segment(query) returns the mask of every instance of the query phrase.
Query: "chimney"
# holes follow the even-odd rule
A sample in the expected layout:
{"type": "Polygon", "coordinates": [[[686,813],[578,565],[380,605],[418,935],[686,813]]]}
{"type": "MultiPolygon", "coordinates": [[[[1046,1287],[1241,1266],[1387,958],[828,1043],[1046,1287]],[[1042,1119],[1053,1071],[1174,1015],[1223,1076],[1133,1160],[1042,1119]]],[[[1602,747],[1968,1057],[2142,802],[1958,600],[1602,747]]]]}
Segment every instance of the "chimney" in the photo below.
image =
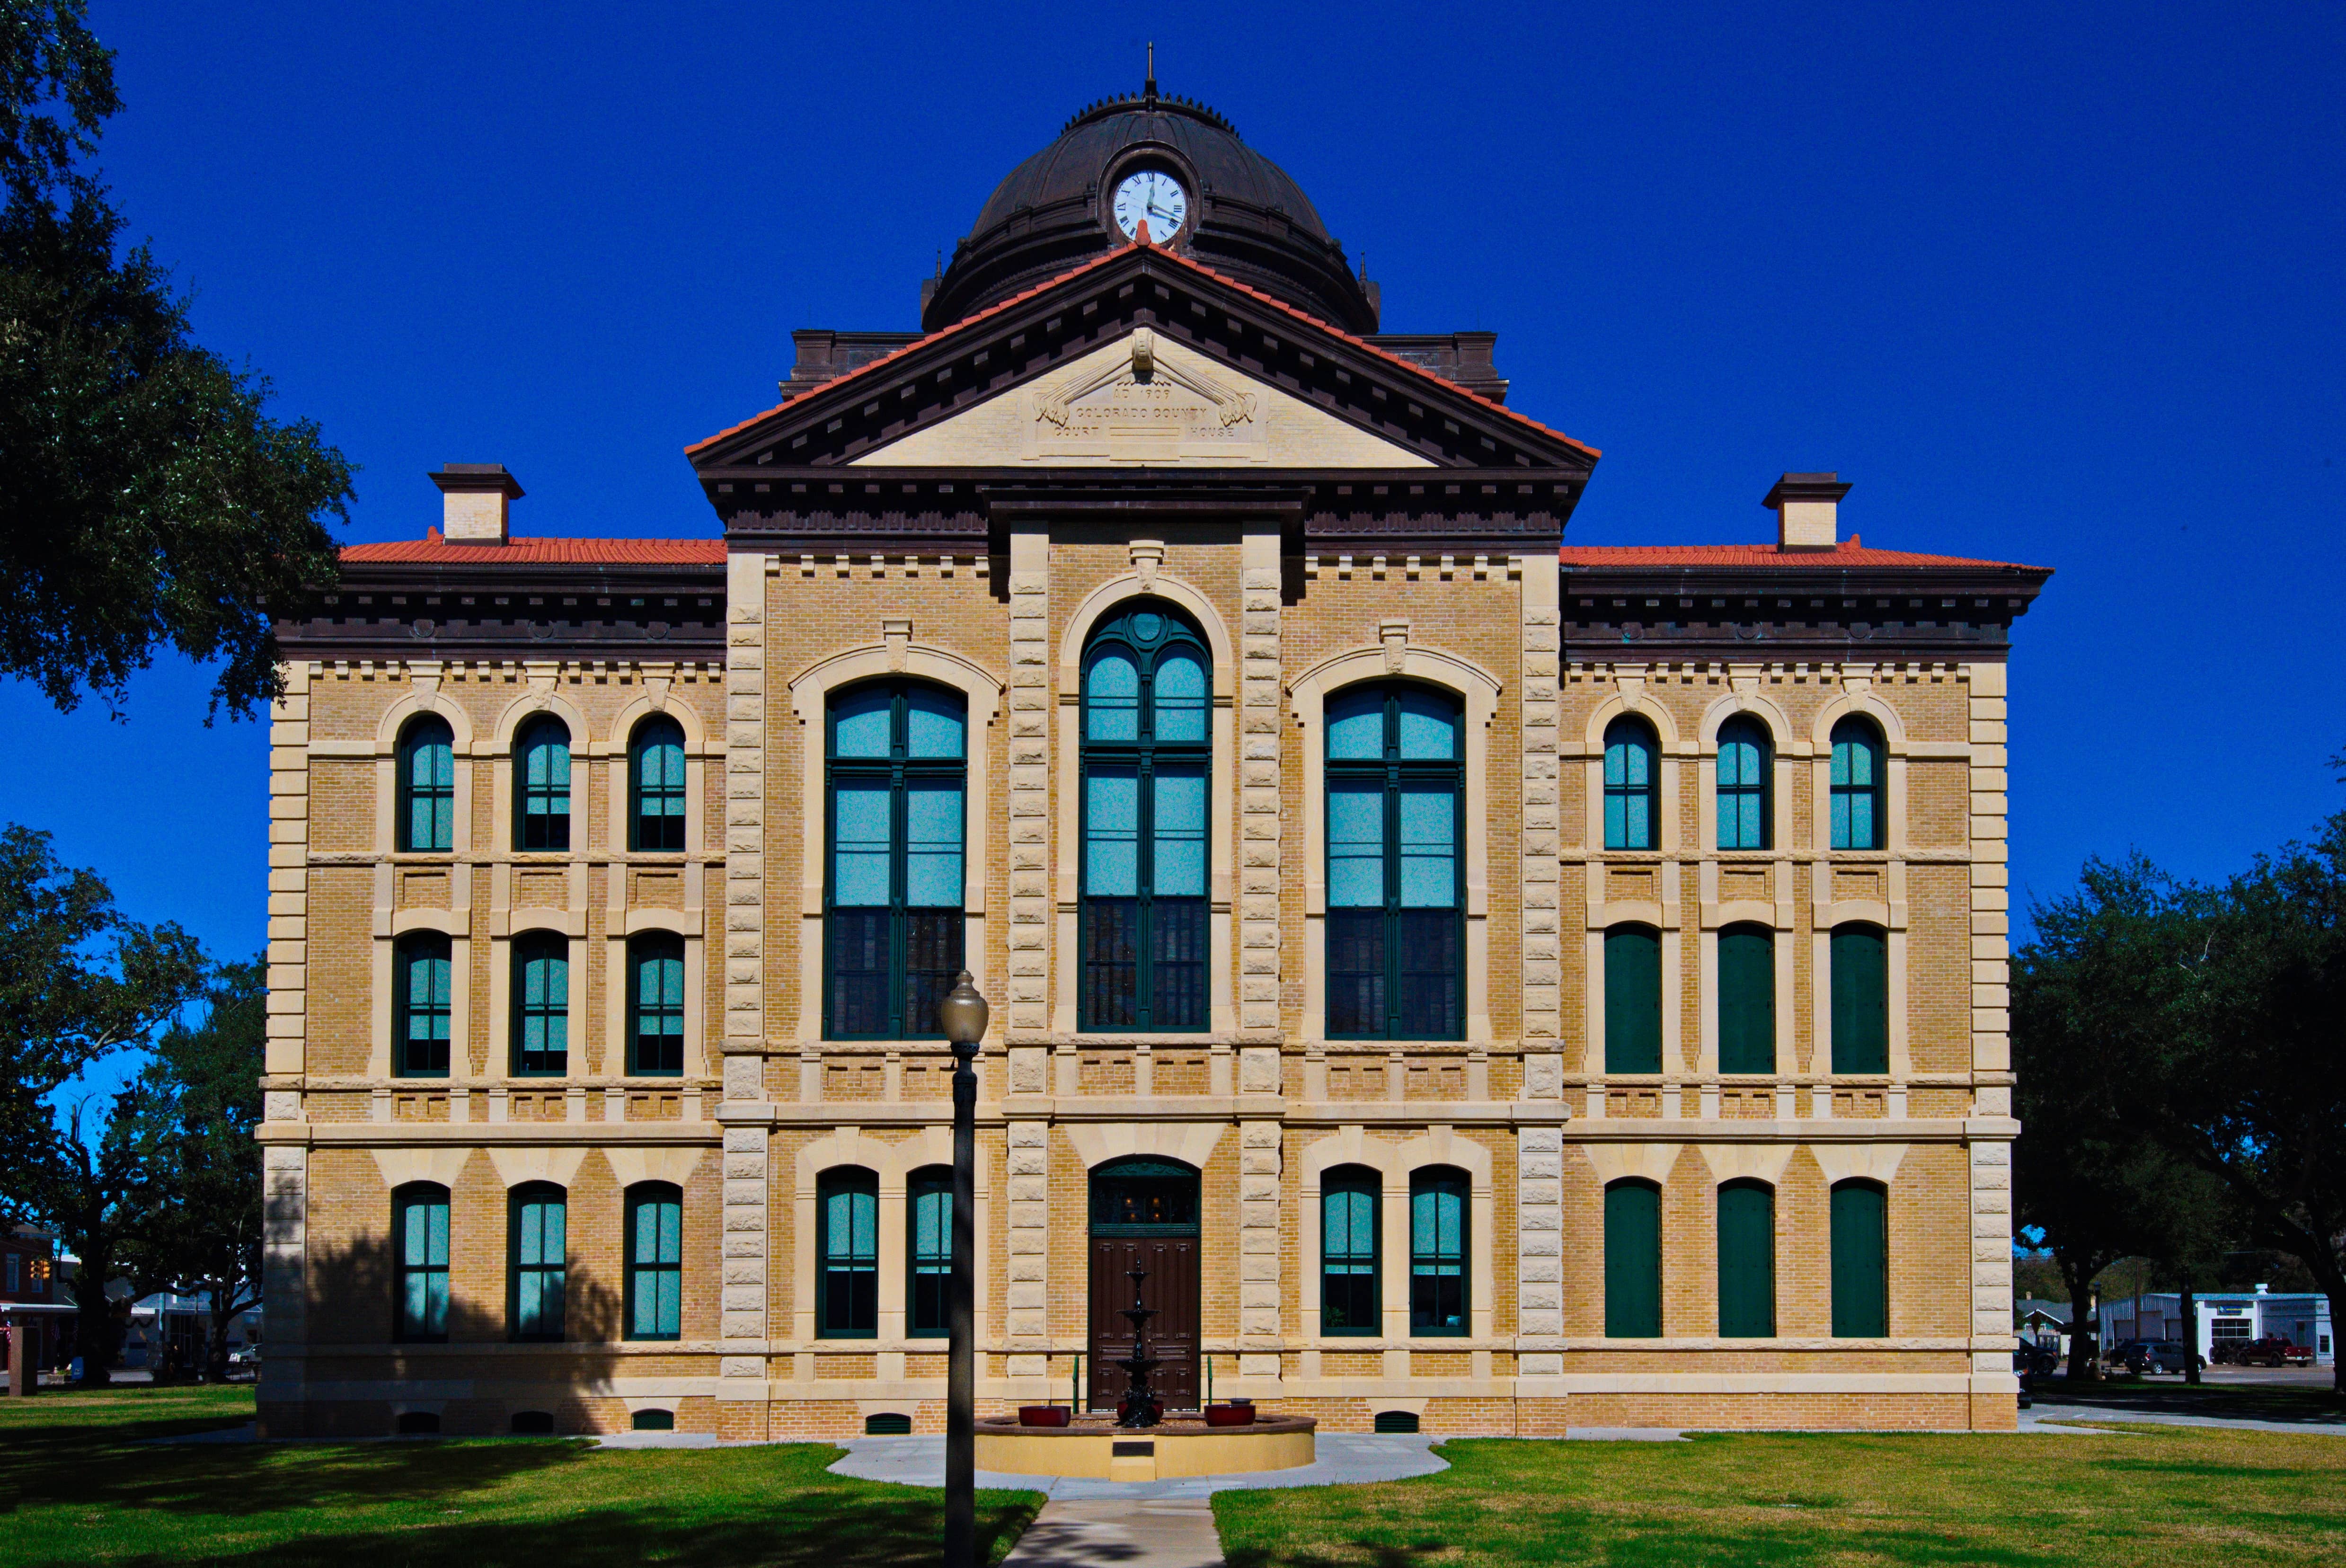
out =
{"type": "Polygon", "coordinates": [[[1763,505],[1779,513],[1779,548],[1784,550],[1830,550],[1838,547],[1837,504],[1852,486],[1838,481],[1837,473],[1783,473],[1763,501],[1763,505]]]}
{"type": "Polygon", "coordinates": [[[444,494],[443,535],[451,543],[501,545],[508,542],[508,503],[523,496],[524,491],[501,463],[450,463],[428,474],[444,494]]]}

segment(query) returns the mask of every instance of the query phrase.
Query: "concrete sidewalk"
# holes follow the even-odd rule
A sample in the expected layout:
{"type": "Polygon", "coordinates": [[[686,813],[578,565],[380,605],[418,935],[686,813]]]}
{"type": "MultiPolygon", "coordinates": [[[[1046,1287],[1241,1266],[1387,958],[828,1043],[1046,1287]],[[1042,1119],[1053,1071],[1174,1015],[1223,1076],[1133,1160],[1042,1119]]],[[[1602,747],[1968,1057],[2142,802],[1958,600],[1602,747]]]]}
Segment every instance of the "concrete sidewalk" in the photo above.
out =
{"type": "MultiPolygon", "coordinates": [[[[1170,1499],[1203,1500],[1218,1491],[1301,1487],[1381,1481],[1436,1473],[1449,1466],[1429,1451],[1440,1439],[1434,1435],[1321,1434],[1317,1437],[1318,1461],[1300,1468],[1139,1482],[1125,1482],[979,1471],[975,1481],[978,1488],[1038,1491],[1055,1500],[1137,1502],[1170,1499]]],[[[830,1468],[834,1474],[933,1488],[944,1484],[944,1440],[942,1435],[847,1439],[848,1455],[830,1468]]]]}
{"type": "Polygon", "coordinates": [[[1224,1561],[1209,1498],[1141,1500],[1053,1498],[1005,1560],[1003,1568],[1220,1568],[1224,1561]]]}

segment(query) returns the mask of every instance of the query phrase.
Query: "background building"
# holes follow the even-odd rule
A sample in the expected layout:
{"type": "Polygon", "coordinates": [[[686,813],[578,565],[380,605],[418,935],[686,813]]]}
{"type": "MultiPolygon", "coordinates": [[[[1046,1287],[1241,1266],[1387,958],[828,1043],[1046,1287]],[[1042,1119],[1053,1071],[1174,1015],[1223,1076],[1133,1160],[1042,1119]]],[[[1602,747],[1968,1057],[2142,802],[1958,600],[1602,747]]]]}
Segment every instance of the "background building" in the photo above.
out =
{"type": "Polygon", "coordinates": [[[1293,183],[1210,111],[1150,88],[1088,110],[1005,179],[922,300],[922,333],[803,331],[781,404],[690,449],[722,538],[635,542],[514,536],[515,478],[493,464],[439,470],[445,524],[423,542],[350,548],[341,585],[281,625],[289,685],[272,736],[270,1325],[261,1419],[272,1433],[612,1429],[636,1420],[754,1438],[941,1425],[948,1056],[932,1009],[963,966],[994,1004],[980,1074],[980,1399],[1110,1398],[1137,1267],[1177,1404],[1205,1385],[1355,1429],[1552,1433],[1567,1425],[2010,1427],[2010,1080],[2005,1040],[2004,700],[2008,632],[2046,578],[2041,569],[1865,547],[1840,529],[1837,476],[1786,473],[1768,493],[1777,544],[1595,550],[1561,543],[1598,453],[1506,405],[1489,333],[1379,336],[1380,302],[1293,183]]]}

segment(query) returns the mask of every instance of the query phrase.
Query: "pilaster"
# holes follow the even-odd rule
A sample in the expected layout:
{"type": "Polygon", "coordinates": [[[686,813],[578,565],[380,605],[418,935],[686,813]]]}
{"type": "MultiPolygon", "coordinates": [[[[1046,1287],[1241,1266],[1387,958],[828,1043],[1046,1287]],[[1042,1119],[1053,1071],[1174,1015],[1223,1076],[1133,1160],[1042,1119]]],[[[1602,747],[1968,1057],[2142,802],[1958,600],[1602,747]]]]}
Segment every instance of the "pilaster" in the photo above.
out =
{"type": "Polygon", "coordinates": [[[1239,728],[1241,803],[1239,836],[1239,1025],[1246,1032],[1276,1030],[1280,1025],[1280,689],[1281,684],[1280,534],[1273,532],[1246,534],[1242,547],[1239,728]]]}
{"type": "Polygon", "coordinates": [[[1277,1121],[1244,1122],[1240,1130],[1239,1217],[1239,1311],[1240,1371],[1248,1377],[1278,1378],[1280,1367],[1278,1348],[1281,1340],[1281,1300],[1280,1196],[1282,1177],[1281,1127],[1277,1121]]]}
{"type": "Polygon", "coordinates": [[[1007,1370],[1011,1376],[1039,1376],[1046,1370],[1046,1357],[1049,1349],[1049,1124],[1043,1121],[1013,1121],[1007,1125],[1007,1195],[1008,1202],[1005,1339],[1010,1354],[1007,1370]]]}
{"type": "Polygon", "coordinates": [[[1011,1032],[1045,1031],[1050,1027],[1049,985],[1052,867],[1050,857],[1050,712],[1052,704],[1048,591],[1048,536],[1038,530],[1015,531],[1010,537],[1009,604],[1011,667],[1008,798],[1009,896],[1007,1023],[1011,1032]]]}
{"type": "MultiPolygon", "coordinates": [[[[1563,1128],[1556,1126],[1532,1126],[1519,1129],[1515,1229],[1518,1249],[1518,1332],[1526,1342],[1559,1339],[1564,1333],[1563,1217],[1562,1199],[1563,1128]]],[[[1560,1376],[1563,1358],[1552,1349],[1519,1351],[1519,1374],[1527,1377],[1560,1376]]]]}
{"type": "MultiPolygon", "coordinates": [[[[746,1110],[766,1100],[764,835],[767,803],[767,702],[765,632],[770,556],[738,552],[729,557],[726,701],[724,1096],[727,1105],[746,1110]]],[[[770,1294],[768,1133],[761,1126],[727,1126],[724,1140],[719,1398],[763,1399],[770,1294]]]]}
{"type": "MultiPolygon", "coordinates": [[[[1521,860],[1523,1007],[1521,1034],[1526,1054],[1554,1052],[1560,1046],[1562,1016],[1558,699],[1560,646],[1560,565],[1556,555],[1524,557],[1518,563],[1521,585],[1522,855],[1521,860]]],[[[1549,1080],[1547,1072],[1532,1073],[1527,1054],[1527,1084],[1549,1080]]]]}

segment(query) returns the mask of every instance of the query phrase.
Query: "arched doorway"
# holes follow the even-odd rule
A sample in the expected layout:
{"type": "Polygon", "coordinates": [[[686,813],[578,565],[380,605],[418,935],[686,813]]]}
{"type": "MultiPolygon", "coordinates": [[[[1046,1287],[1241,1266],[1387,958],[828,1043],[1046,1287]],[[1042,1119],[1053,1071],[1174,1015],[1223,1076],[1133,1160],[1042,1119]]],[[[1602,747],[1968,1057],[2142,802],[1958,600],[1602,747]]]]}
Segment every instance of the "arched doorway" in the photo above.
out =
{"type": "Polygon", "coordinates": [[[1136,1157],[1108,1163],[1092,1171],[1090,1187],[1089,1371],[1086,1394],[1089,1409],[1113,1409],[1127,1389],[1127,1373],[1113,1363],[1130,1353],[1132,1330],[1121,1309],[1133,1305],[1131,1268],[1144,1268],[1141,1300],[1158,1312],[1148,1325],[1148,1344],[1159,1362],[1151,1381],[1168,1410],[1192,1410],[1198,1407],[1199,1363],[1198,1172],[1185,1165],[1158,1157],[1136,1157]]]}

